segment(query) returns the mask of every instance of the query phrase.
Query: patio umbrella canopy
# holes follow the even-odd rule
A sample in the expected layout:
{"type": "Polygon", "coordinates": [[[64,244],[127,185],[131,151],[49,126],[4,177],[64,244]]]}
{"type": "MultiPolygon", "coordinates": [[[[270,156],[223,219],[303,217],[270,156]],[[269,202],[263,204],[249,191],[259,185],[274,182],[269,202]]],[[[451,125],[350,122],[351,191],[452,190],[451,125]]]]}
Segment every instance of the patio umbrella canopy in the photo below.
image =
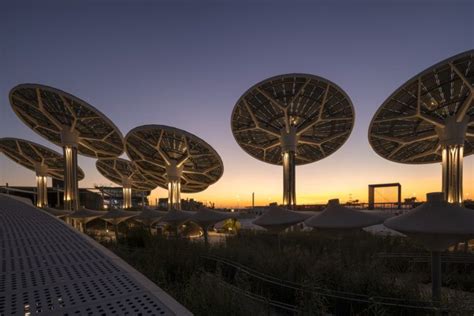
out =
{"type": "Polygon", "coordinates": [[[235,216],[229,212],[221,212],[212,210],[207,208],[203,208],[195,212],[195,213],[190,219],[190,221],[194,222],[203,228],[207,228],[207,227],[215,225],[215,224],[230,218],[234,218],[235,216]]]}
{"type": "Polygon", "coordinates": [[[167,214],[165,215],[158,221],[163,222],[172,225],[178,226],[183,224],[189,220],[194,216],[196,212],[189,211],[175,210],[171,210],[165,213],[167,214]]]}
{"type": "Polygon", "coordinates": [[[79,222],[79,223],[86,224],[91,221],[102,216],[106,214],[105,212],[101,211],[96,211],[83,208],[70,214],[69,217],[79,222]]]}
{"type": "Polygon", "coordinates": [[[467,209],[447,202],[445,200],[445,194],[441,192],[427,193],[427,202],[423,204],[406,214],[386,220],[383,224],[387,227],[407,235],[423,245],[431,252],[432,262],[431,266],[432,272],[432,299],[435,304],[439,304],[441,300],[441,288],[442,282],[441,273],[441,256],[440,252],[445,250],[458,242],[474,236],[474,210],[467,209]]]}
{"type": "Polygon", "coordinates": [[[72,211],[66,210],[62,210],[49,207],[43,207],[42,209],[48,213],[54,216],[59,218],[67,216],[70,216],[72,213],[72,211]]]}
{"type": "Polygon", "coordinates": [[[448,203],[444,199],[443,193],[427,193],[427,202],[419,206],[406,214],[388,219],[384,222],[384,226],[400,232],[414,239],[431,251],[444,251],[450,246],[474,236],[474,210],[472,210],[448,203]]]}
{"type": "Polygon", "coordinates": [[[139,215],[139,212],[126,211],[118,209],[114,210],[111,210],[102,216],[101,215],[101,219],[113,225],[117,225],[129,219],[139,215]]]}
{"type": "Polygon", "coordinates": [[[273,206],[268,209],[265,213],[252,222],[254,224],[260,226],[270,231],[279,232],[298,223],[303,222],[313,214],[304,214],[300,212],[291,211],[280,207],[273,206]]]}
{"type": "Polygon", "coordinates": [[[136,221],[141,223],[146,226],[150,226],[157,222],[164,216],[169,212],[154,210],[148,209],[144,209],[146,210],[141,211],[138,215],[133,218],[136,221]]]}
{"type": "Polygon", "coordinates": [[[327,207],[321,212],[311,217],[305,221],[306,225],[317,229],[332,230],[351,230],[358,229],[382,223],[385,219],[376,215],[357,211],[340,205],[339,199],[333,199],[328,201],[327,207]]]}

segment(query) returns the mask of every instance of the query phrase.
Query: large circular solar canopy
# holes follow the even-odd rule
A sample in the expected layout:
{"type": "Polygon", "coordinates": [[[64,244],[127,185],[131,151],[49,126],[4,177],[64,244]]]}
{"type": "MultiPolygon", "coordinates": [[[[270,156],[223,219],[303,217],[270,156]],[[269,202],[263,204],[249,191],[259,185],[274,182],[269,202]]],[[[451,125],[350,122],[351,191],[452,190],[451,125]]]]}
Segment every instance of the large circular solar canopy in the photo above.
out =
{"type": "MultiPolygon", "coordinates": [[[[42,145],[26,140],[14,138],[0,138],[0,151],[4,153],[8,157],[19,164],[35,172],[38,165],[43,165],[47,167],[46,171],[47,175],[56,179],[63,180],[64,168],[64,160],[62,155],[42,145]]],[[[77,174],[78,180],[82,180],[84,177],[84,172],[78,167],[77,174]]]]}
{"type": "Polygon", "coordinates": [[[241,147],[250,155],[265,162],[282,166],[281,131],[292,126],[296,128],[297,141],[296,158],[296,164],[301,165],[317,161],[326,157],[333,153],[347,140],[353,127],[355,114],[351,101],[344,91],[335,84],[323,78],[306,74],[286,74],[270,78],[258,83],[245,92],[238,101],[233,110],[231,121],[231,126],[234,137],[241,147]]]}
{"type": "Polygon", "coordinates": [[[123,152],[123,136],[119,130],[106,116],[84,101],[63,91],[47,86],[36,84],[21,84],[11,90],[9,98],[13,109],[23,122],[39,134],[57,145],[62,146],[61,131],[67,129],[77,134],[78,138],[78,152],[83,155],[95,158],[120,156],[123,152]]]}
{"type": "Polygon", "coordinates": [[[157,184],[148,178],[131,162],[127,160],[119,158],[103,158],[96,161],[96,166],[100,173],[105,177],[111,181],[119,185],[124,185],[124,181],[128,182],[132,189],[141,190],[147,191],[156,188],[157,184]]]}
{"type": "Polygon", "coordinates": [[[213,148],[203,140],[192,134],[180,129],[162,125],[143,125],[132,130],[126,135],[125,142],[125,148],[128,156],[140,169],[144,173],[153,177],[159,184],[162,188],[167,188],[166,169],[167,161],[183,162],[183,170],[181,178],[181,192],[186,193],[199,192],[219,180],[223,173],[224,168],[221,158],[213,148]]]}
{"type": "Polygon", "coordinates": [[[374,116],[369,128],[369,141],[376,153],[385,158],[394,162],[415,164],[432,163],[442,161],[439,139],[435,128],[444,126],[446,118],[451,117],[461,118],[466,115],[470,117],[468,124],[464,147],[464,156],[471,155],[474,150],[474,104],[473,100],[474,92],[474,50],[470,50],[445,60],[429,68],[410,79],[398,89],[383,103],[374,116]]]}

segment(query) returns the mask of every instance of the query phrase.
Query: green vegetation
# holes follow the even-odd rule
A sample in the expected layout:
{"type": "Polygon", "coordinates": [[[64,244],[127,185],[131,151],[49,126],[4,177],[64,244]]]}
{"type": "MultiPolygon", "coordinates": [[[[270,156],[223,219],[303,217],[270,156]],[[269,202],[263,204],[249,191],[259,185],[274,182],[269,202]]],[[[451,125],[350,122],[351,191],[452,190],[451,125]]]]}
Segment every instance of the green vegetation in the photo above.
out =
{"type": "MultiPolygon", "coordinates": [[[[408,259],[387,258],[380,254],[401,253],[412,253],[427,257],[427,253],[421,248],[413,244],[407,238],[374,236],[364,232],[349,234],[338,240],[313,232],[308,233],[296,232],[281,235],[279,248],[276,235],[266,233],[240,232],[238,236],[228,237],[225,243],[205,247],[204,243],[185,239],[166,239],[160,236],[150,236],[146,230],[132,228],[118,244],[112,243],[106,245],[128,262],[160,286],[197,315],[255,315],[284,314],[317,315],[327,313],[342,315],[432,315],[427,309],[421,308],[429,305],[429,293],[430,268],[427,262],[414,262],[408,259]]],[[[471,292],[474,279],[471,267],[451,265],[445,270],[444,285],[471,292]]],[[[462,309],[466,299],[456,301],[455,296],[444,303],[455,315],[454,309],[462,309]]]]}

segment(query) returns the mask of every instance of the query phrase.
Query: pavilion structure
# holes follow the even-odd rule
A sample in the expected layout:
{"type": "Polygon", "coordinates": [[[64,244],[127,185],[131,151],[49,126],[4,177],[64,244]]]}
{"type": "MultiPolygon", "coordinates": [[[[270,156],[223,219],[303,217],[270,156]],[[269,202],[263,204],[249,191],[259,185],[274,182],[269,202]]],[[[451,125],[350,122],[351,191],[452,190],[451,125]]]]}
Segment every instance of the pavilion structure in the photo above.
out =
{"type": "Polygon", "coordinates": [[[221,158],[213,148],[203,140],[192,134],[176,128],[162,125],[144,125],[133,129],[125,136],[125,147],[128,156],[139,168],[142,172],[159,186],[168,190],[168,210],[181,210],[181,192],[188,193],[200,192],[220,179],[224,170],[221,158]]]}
{"type": "Polygon", "coordinates": [[[157,184],[147,177],[130,161],[119,158],[103,158],[96,161],[96,167],[103,176],[115,183],[122,186],[123,194],[123,208],[126,209],[132,207],[132,190],[145,191],[150,191],[157,187],[157,184]]]}
{"type": "Polygon", "coordinates": [[[74,210],[79,208],[77,161],[77,153],[90,157],[96,158],[115,157],[121,155],[124,149],[123,142],[123,136],[119,130],[106,116],[84,101],[72,95],[60,90],[40,84],[20,84],[12,89],[9,96],[10,102],[14,111],[23,122],[37,133],[57,145],[63,147],[64,171],[64,201],[65,209],[74,210]]]}
{"type": "MultiPolygon", "coordinates": [[[[15,138],[0,138],[0,151],[12,160],[36,173],[36,185],[37,189],[36,200],[36,206],[42,208],[48,206],[47,191],[47,177],[52,177],[56,179],[63,180],[64,162],[63,156],[53,150],[39,144],[26,140],[15,138]]],[[[82,180],[85,177],[83,172],[78,166],[77,171],[77,177],[78,181],[82,180]]]]}
{"type": "Polygon", "coordinates": [[[432,66],[410,79],[385,100],[374,116],[369,127],[369,141],[375,152],[384,158],[398,163],[413,164],[442,163],[442,190],[448,203],[463,203],[462,177],[463,173],[463,157],[470,155],[474,152],[474,50],[470,50],[444,60],[432,66]]]}
{"type": "Polygon", "coordinates": [[[267,163],[283,166],[283,205],[288,208],[294,208],[296,204],[295,166],[311,163],[322,159],[330,155],[340,148],[348,138],[352,130],[355,116],[352,102],[345,92],[337,85],[324,78],[307,74],[284,74],[267,79],[254,85],[241,96],[234,107],[231,119],[231,128],[236,141],[251,156],[267,163]]]}

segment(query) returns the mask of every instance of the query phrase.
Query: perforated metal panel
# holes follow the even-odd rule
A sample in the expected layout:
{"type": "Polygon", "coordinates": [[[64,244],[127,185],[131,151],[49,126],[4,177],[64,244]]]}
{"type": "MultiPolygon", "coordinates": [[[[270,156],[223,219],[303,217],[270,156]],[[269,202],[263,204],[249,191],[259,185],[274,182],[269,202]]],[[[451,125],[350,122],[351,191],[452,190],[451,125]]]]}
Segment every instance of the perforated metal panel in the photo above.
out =
{"type": "Polygon", "coordinates": [[[34,207],[4,195],[0,195],[0,316],[9,315],[162,315],[190,314],[188,311],[120,259],[101,247],[87,237],[75,231],[65,223],[34,207]]]}

